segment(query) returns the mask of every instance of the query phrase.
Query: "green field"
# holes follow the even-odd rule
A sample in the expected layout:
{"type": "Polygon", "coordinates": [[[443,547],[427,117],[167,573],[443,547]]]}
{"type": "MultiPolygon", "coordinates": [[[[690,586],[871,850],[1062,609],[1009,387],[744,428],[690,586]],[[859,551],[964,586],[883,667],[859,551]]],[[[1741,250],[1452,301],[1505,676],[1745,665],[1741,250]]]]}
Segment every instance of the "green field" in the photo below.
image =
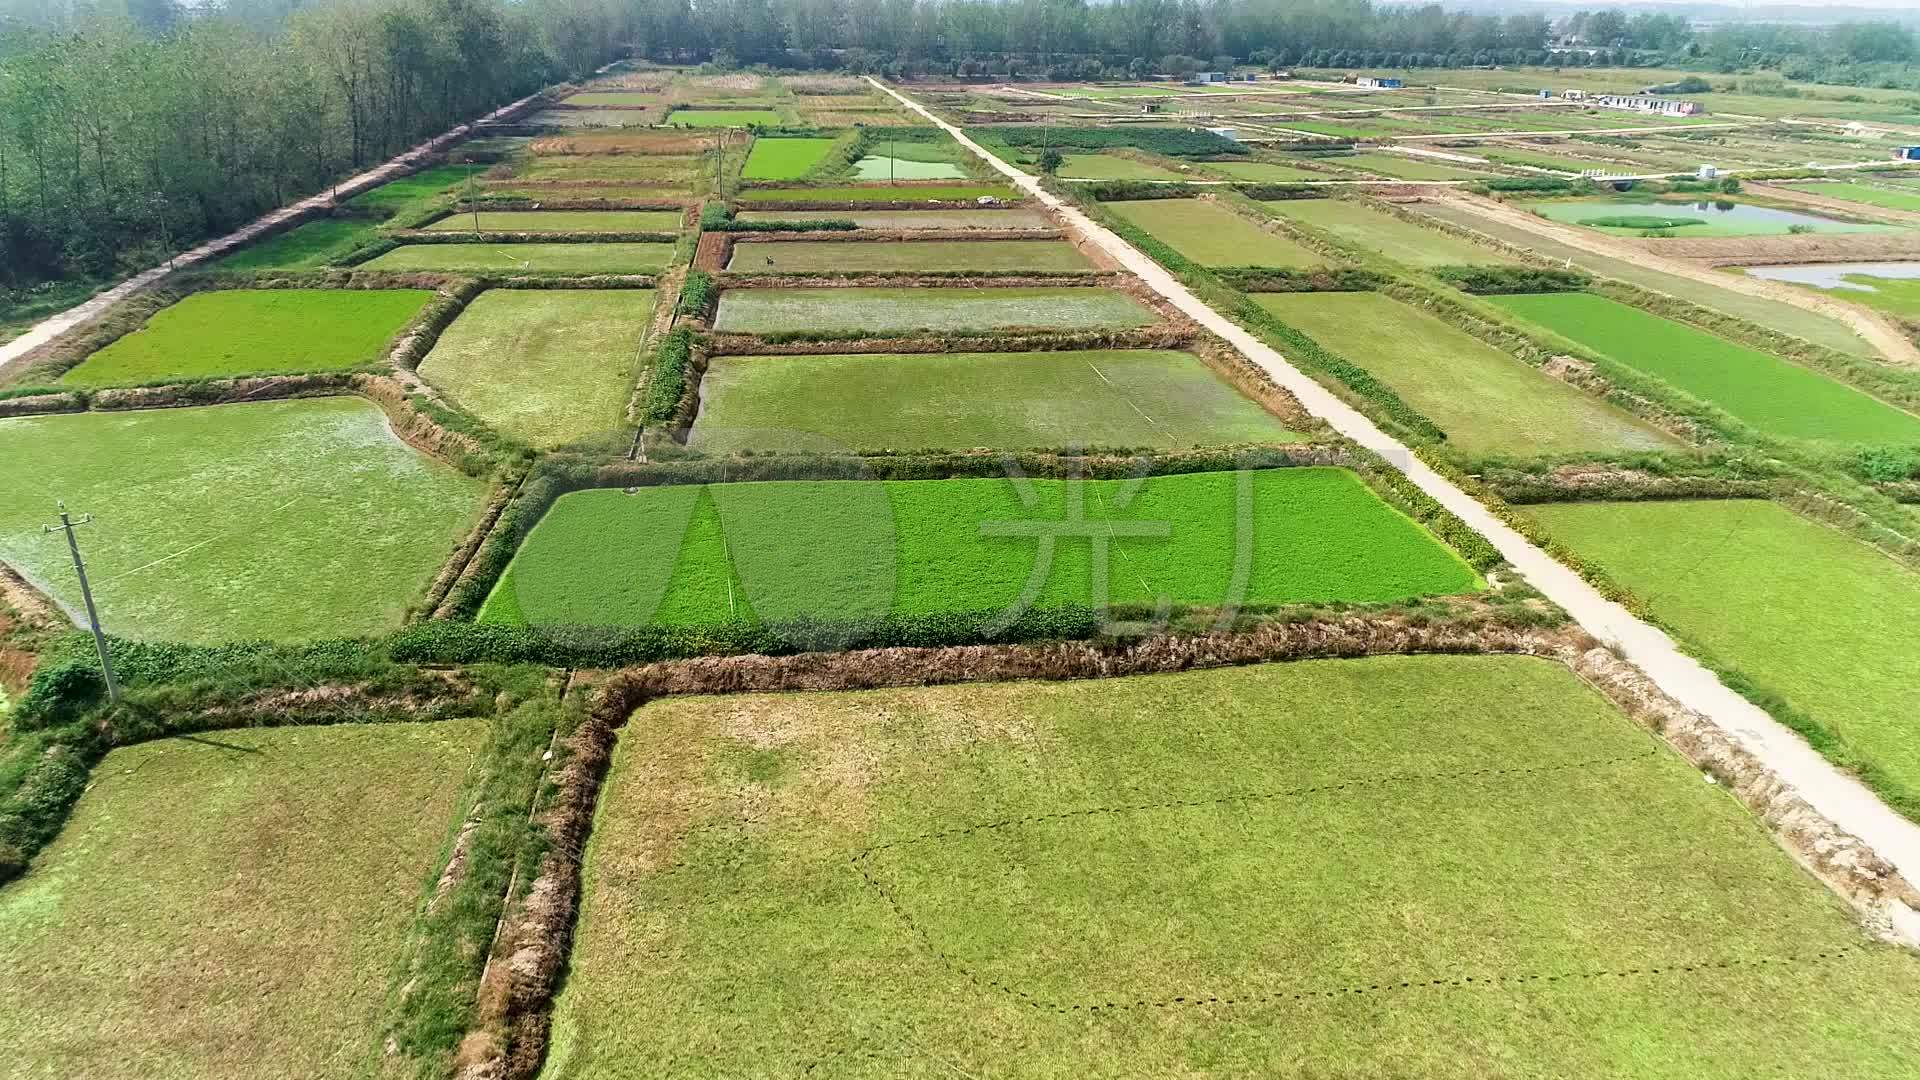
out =
{"type": "Polygon", "coordinates": [[[1171,180],[1185,179],[1187,175],[1169,168],[1119,155],[1098,153],[1067,154],[1056,175],[1065,179],[1110,180],[1138,179],[1171,180]]]}
{"type": "Polygon", "coordinates": [[[1451,206],[1423,204],[1418,212],[1474,230],[1597,275],[1614,278],[1694,303],[1786,334],[1858,356],[1877,356],[1874,348],[1839,321],[1765,297],[1740,293],[1699,281],[1644,268],[1629,261],[1602,256],[1451,206]]]}
{"type": "Polygon", "coordinates": [[[457,404],[507,434],[543,450],[623,426],[641,343],[654,308],[653,290],[492,290],[481,293],[444,332],[419,369],[419,374],[457,404]]]}
{"type": "Polygon", "coordinates": [[[558,210],[554,211],[482,211],[478,213],[456,213],[427,225],[427,229],[435,231],[474,231],[478,222],[478,232],[628,233],[645,232],[677,232],[683,225],[683,213],[678,210],[558,210]]]}
{"type": "Polygon", "coordinates": [[[1920,419],[1811,370],[1588,292],[1488,297],[1492,303],[1620,363],[1663,380],[1690,395],[1714,405],[1768,435],[1833,442],[1876,443],[1920,443],[1920,419]]]}
{"type": "Polygon", "coordinates": [[[1785,183],[1779,186],[1806,193],[1882,208],[1914,212],[1920,212],[1920,193],[1874,185],[1857,181],[1785,183]]]}
{"type": "Polygon", "coordinates": [[[66,826],[25,878],[0,891],[0,1039],[15,1076],[305,1078],[373,1075],[381,1058],[377,1040],[390,981],[423,888],[457,823],[459,792],[485,730],[471,721],[428,724],[344,724],[332,727],[235,730],[149,742],[115,750],[101,762],[66,826]]]}
{"type": "Polygon", "coordinates": [[[1572,504],[1528,507],[1553,536],[1627,586],[1659,619],[1707,654],[1736,668],[1835,734],[1843,748],[1834,755],[1847,765],[1865,764],[1880,772],[1909,815],[1920,816],[1920,729],[1914,725],[1914,689],[1920,682],[1920,577],[1867,545],[1769,501],[1743,500],[1572,504]]]}
{"type": "Polygon", "coordinates": [[[383,360],[386,345],[435,295],[427,290],[272,289],[268,290],[218,290],[197,292],[158,312],[142,327],[94,353],[62,378],[67,385],[96,387],[264,373],[345,370],[383,360]]]}
{"type": "Polygon", "coordinates": [[[42,531],[58,499],[96,519],[83,536],[93,592],[107,630],[124,636],[196,642],[254,638],[292,639],[374,633],[393,628],[474,520],[486,496],[483,484],[400,443],[380,409],[359,398],[335,397],[182,409],[67,414],[0,421],[0,558],[49,590],[71,612],[82,603],[65,545],[42,531]]]}
{"type": "Polygon", "coordinates": [[[746,160],[742,174],[743,178],[753,180],[793,180],[804,176],[816,166],[834,146],[835,140],[830,138],[761,138],[755,140],[746,160]]]}
{"type": "Polygon", "coordinates": [[[1051,239],[1013,240],[895,240],[742,242],[735,244],[727,270],[772,273],[836,271],[943,271],[990,270],[1072,271],[1093,269],[1092,265],[1071,242],[1051,239]]]}
{"type": "Polygon", "coordinates": [[[442,193],[471,176],[484,172],[490,167],[486,163],[440,165],[428,168],[375,187],[350,199],[348,205],[358,208],[392,213],[412,204],[442,193]]]}
{"type": "Polygon", "coordinates": [[[711,361],[701,384],[702,407],[688,443],[699,449],[720,452],[747,449],[808,451],[1000,447],[1170,447],[1293,440],[1282,424],[1187,353],[1162,351],[1061,351],[1045,352],[718,357],[711,361]]]}
{"type": "Polygon", "coordinates": [[[1399,179],[1416,180],[1465,180],[1486,179],[1486,172],[1440,161],[1386,153],[1360,153],[1320,159],[1327,164],[1399,179]]]}
{"type": "Polygon", "coordinates": [[[863,229],[972,229],[1011,230],[1051,230],[1056,227],[1045,215],[1037,211],[1023,209],[981,210],[870,210],[848,211],[820,210],[746,210],[736,213],[735,220],[744,222],[767,221],[807,222],[827,220],[850,220],[863,229]]]}
{"type": "Polygon", "coordinates": [[[1010,187],[992,184],[967,184],[961,185],[917,184],[906,187],[878,184],[834,187],[770,188],[749,188],[739,192],[740,201],[747,203],[805,202],[814,203],[886,203],[932,201],[945,202],[972,202],[981,198],[992,198],[1009,202],[1017,197],[1010,187]]]}
{"type": "Polygon", "coordinates": [[[1745,810],[1557,664],[1520,657],[1412,656],[1313,661],[1118,679],[660,700],[623,727],[584,862],[583,900],[568,979],[556,1007],[547,1080],[643,1076],[1025,1077],[1616,1077],[1731,1080],[1754,1076],[1910,1077],[1920,1031],[1920,958],[1864,936],[1846,907],[1791,862],[1745,810]]]}
{"type": "Polygon", "coordinates": [[[220,259],[216,268],[225,271],[248,271],[270,269],[307,269],[326,265],[373,236],[377,223],[370,218],[322,217],[307,222],[220,259]]]}
{"type": "Polygon", "coordinates": [[[1446,432],[1450,444],[1469,454],[1563,454],[1672,447],[1675,441],[1622,410],[1550,376],[1431,315],[1379,293],[1255,293],[1253,299],[1284,322],[1304,332],[1329,349],[1368,370],[1446,432]]]}
{"type": "Polygon", "coordinates": [[[1103,204],[1106,208],[1159,239],[1190,260],[1205,266],[1259,266],[1302,270],[1326,264],[1326,258],[1286,237],[1266,230],[1229,209],[1211,201],[1195,199],[1164,199],[1139,201],[1122,201],[1103,204]]]}
{"type": "Polygon", "coordinates": [[[783,122],[779,113],[767,110],[743,109],[695,109],[679,108],[671,112],[664,122],[669,125],[703,128],[765,126],[777,126],[783,122]]]}
{"type": "Polygon", "coordinates": [[[1336,199],[1262,201],[1262,205],[1278,216],[1325,230],[1342,241],[1410,265],[1423,267],[1475,264],[1511,264],[1517,261],[1492,249],[1437,229],[1423,227],[1362,203],[1336,199]]]}
{"type": "Polygon", "coordinates": [[[598,273],[645,274],[663,270],[672,259],[676,246],[663,242],[591,242],[583,243],[435,243],[402,245],[361,265],[370,269],[469,272],[503,275],[519,273],[598,273]]]}
{"type": "MultiPolygon", "coordinates": [[[[533,529],[481,613],[484,621],[547,624],[697,624],[734,619],[1008,610],[1018,602],[1044,545],[1031,530],[1060,528],[1079,535],[1044,543],[1052,550],[1045,580],[1030,597],[1038,607],[1088,601],[1092,594],[1090,521],[1111,552],[1110,597],[1117,603],[1219,603],[1228,593],[1234,569],[1237,473],[1204,473],[1150,478],[1135,492],[1127,481],[1034,481],[1022,487],[1004,479],[777,482],[584,491],[563,496],[533,529]],[[1106,537],[1123,522],[1160,535],[1106,537]]],[[[1255,471],[1248,476],[1253,547],[1246,602],[1377,601],[1470,591],[1481,585],[1472,569],[1415,523],[1386,506],[1351,472],[1327,467],[1255,471]]]]}
{"type": "Polygon", "coordinates": [[[768,289],[727,289],[721,295],[714,323],[716,330],[749,333],[792,331],[866,331],[893,333],[921,330],[1001,332],[1025,328],[1061,329],[1147,326],[1158,319],[1153,311],[1125,292],[1103,288],[932,288],[768,289]]]}
{"type": "Polygon", "coordinates": [[[1329,172],[1318,172],[1287,165],[1265,162],[1209,161],[1197,163],[1200,169],[1233,179],[1258,182],[1322,181],[1340,179],[1339,175],[1329,172]]]}

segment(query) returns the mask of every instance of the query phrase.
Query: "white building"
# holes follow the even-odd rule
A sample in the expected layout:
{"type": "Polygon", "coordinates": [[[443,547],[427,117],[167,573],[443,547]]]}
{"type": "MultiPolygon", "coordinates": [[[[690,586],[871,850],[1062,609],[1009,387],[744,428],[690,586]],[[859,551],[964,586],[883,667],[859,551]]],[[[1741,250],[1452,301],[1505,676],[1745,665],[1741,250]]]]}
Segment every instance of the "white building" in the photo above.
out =
{"type": "Polygon", "coordinates": [[[1589,102],[1600,107],[1675,117],[1700,115],[1705,111],[1695,102],[1642,95],[1621,95],[1603,94],[1590,97],[1589,102]]]}

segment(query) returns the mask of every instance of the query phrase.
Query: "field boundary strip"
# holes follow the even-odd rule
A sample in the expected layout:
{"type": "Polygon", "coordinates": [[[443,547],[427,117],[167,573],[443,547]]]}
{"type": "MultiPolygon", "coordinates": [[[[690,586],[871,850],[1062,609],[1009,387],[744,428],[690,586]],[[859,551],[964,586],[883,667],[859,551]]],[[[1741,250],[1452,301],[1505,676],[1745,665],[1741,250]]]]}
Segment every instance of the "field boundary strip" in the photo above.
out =
{"type": "MultiPolygon", "coordinates": [[[[1857,780],[1845,774],[1783,724],[1727,686],[1662,631],[1601,594],[1594,586],[1537,546],[1482,503],[1269,346],[1203,302],[1166,269],[1029,176],[1008,165],[963,132],[898,91],[869,76],[869,82],[950,135],[1114,257],[1201,324],[1227,340],[1335,430],[1385,458],[1412,483],[1492,543],[1523,577],[1571,615],[1581,626],[1616,649],[1678,703],[1699,714],[1720,737],[1756,758],[1762,769],[1830,823],[1860,839],[1911,881],[1920,877],[1920,826],[1896,813],[1857,780]]],[[[1888,898],[1886,912],[1902,940],[1920,943],[1920,910],[1903,898],[1888,898]]]]}

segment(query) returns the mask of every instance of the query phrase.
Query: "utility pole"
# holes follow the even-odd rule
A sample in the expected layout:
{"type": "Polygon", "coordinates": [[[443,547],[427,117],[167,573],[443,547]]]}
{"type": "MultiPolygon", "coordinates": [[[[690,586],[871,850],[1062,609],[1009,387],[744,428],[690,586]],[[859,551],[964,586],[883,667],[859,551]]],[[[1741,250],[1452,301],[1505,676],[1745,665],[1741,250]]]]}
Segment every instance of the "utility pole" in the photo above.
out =
{"type": "Polygon", "coordinates": [[[57,504],[61,521],[60,525],[49,525],[42,527],[45,532],[64,532],[80,584],[90,626],[95,642],[110,700],[117,703],[122,695],[112,669],[107,641],[100,624],[75,532],[76,526],[88,524],[93,520],[89,513],[77,521],[72,520],[62,501],[57,504]]]}
{"type": "Polygon", "coordinates": [[[474,168],[475,163],[470,153],[461,159],[467,167],[465,181],[465,193],[473,219],[474,232],[477,234],[481,231],[479,209],[475,193],[474,168]]]}

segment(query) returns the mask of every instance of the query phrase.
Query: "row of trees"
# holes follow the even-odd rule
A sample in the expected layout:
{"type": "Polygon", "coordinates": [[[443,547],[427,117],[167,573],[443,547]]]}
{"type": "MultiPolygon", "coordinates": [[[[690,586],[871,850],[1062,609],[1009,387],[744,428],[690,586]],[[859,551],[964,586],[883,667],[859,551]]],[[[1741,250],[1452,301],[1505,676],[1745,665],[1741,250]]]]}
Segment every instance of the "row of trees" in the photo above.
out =
{"type": "Polygon", "coordinates": [[[10,289],[57,277],[101,277],[159,260],[166,252],[222,232],[390,156],[446,128],[551,83],[582,74],[612,59],[632,33],[623,8],[598,0],[341,0],[296,11],[269,27],[230,17],[178,18],[158,28],[123,19],[41,28],[8,27],[0,67],[0,284],[10,289]]]}

